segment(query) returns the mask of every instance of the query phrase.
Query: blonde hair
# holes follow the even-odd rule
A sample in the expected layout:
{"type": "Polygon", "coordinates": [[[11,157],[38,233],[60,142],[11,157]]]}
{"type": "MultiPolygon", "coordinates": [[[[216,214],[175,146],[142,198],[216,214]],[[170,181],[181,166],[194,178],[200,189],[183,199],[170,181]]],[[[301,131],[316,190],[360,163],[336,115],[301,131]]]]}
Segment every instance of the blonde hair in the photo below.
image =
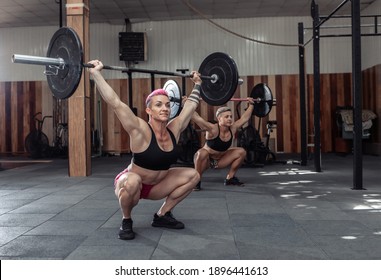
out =
{"type": "Polygon", "coordinates": [[[216,118],[218,118],[218,116],[222,113],[229,111],[231,111],[231,109],[229,107],[225,106],[226,107],[221,107],[217,109],[216,114],[216,118]]]}

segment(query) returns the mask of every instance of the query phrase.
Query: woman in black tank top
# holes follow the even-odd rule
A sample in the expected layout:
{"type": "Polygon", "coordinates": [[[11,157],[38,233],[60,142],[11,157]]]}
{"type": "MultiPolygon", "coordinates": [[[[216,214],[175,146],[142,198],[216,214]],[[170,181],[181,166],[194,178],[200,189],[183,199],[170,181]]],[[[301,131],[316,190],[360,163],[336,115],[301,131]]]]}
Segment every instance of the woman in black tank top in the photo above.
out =
{"type": "Polygon", "coordinates": [[[215,138],[211,139],[206,139],[206,145],[213,150],[223,152],[229,149],[232,143],[233,137],[233,135],[230,128],[229,127],[230,136],[231,136],[229,140],[227,141],[222,141],[220,137],[220,127],[218,124],[218,134],[215,138]]]}
{"type": "MultiPolygon", "coordinates": [[[[242,164],[246,156],[246,151],[241,147],[232,147],[233,137],[236,133],[238,129],[248,122],[252,115],[254,102],[253,98],[247,98],[248,103],[248,107],[244,114],[239,119],[234,122],[232,113],[230,107],[221,107],[216,112],[217,123],[213,123],[206,121],[195,112],[192,117],[192,119],[201,129],[206,131],[206,138],[205,145],[195,153],[194,160],[195,167],[201,176],[203,172],[209,168],[213,168],[217,169],[230,167],[227,175],[224,181],[224,185],[232,185],[241,186],[245,185],[235,176],[239,168],[242,164]]],[[[201,190],[201,180],[197,185],[194,190],[201,190]]]]}
{"type": "Polygon", "coordinates": [[[176,219],[171,212],[173,208],[192,192],[200,177],[198,172],[193,168],[176,167],[172,166],[177,160],[177,143],[181,133],[188,125],[193,113],[196,109],[200,98],[201,80],[199,72],[193,71],[191,79],[195,84],[191,93],[188,97],[179,115],[169,121],[170,111],[170,102],[167,92],[162,89],[155,90],[146,98],[146,112],[149,117],[148,123],[135,115],[128,105],[122,102],[118,95],[105,80],[101,74],[103,64],[97,60],[89,61],[94,67],[88,69],[103,99],[114,111],[130,138],[130,147],[133,157],[128,167],[118,174],[114,180],[115,194],[117,196],[123,217],[118,236],[121,239],[132,239],[136,236],[132,226],[133,222],[131,216],[132,209],[137,205],[140,199],[164,200],[164,202],[156,213],[154,213],[151,225],[155,227],[163,227],[175,229],[184,229],[184,224],[176,219]]]}

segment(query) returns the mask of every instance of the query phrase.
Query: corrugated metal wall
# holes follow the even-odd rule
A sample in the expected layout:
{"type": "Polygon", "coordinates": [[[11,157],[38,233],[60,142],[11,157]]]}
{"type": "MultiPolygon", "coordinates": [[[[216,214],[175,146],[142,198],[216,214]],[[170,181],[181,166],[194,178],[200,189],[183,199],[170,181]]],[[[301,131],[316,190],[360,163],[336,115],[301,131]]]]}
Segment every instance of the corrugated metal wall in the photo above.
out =
{"type": "MultiPolygon", "coordinates": [[[[241,76],[252,75],[281,74],[294,73],[298,72],[297,47],[273,47],[244,39],[220,29],[208,22],[199,20],[195,21],[161,22],[149,25],[143,23],[134,25],[134,31],[147,32],[149,40],[149,63],[155,68],[163,67],[167,70],[182,66],[191,69],[198,69],[199,65],[208,54],[218,51],[230,54],[236,62],[241,76]]],[[[251,19],[229,20],[215,20],[218,24],[234,32],[250,38],[270,42],[286,44],[297,44],[297,18],[252,18],[251,19]]]]}
{"type": "MultiPolygon", "coordinates": [[[[136,67],[141,68],[155,69],[172,72],[179,68],[197,69],[204,58],[209,54],[216,51],[226,52],[232,56],[238,65],[240,76],[253,75],[292,74],[298,73],[298,52],[297,47],[282,47],[259,44],[228,33],[203,20],[151,22],[135,24],[131,28],[136,32],[146,32],[148,39],[148,61],[139,63],[136,67]]],[[[24,28],[0,29],[1,42],[0,49],[2,62],[0,66],[0,81],[11,81],[44,80],[43,66],[34,66],[15,64],[11,64],[11,57],[13,53],[45,56],[47,47],[56,27],[32,27],[24,28]]],[[[310,18],[290,18],[255,18],[235,20],[216,20],[217,23],[232,31],[250,38],[282,44],[297,44],[297,23],[304,20],[306,26],[311,24],[310,18]]],[[[119,61],[118,50],[118,33],[124,31],[124,26],[120,26],[104,24],[92,24],[90,34],[90,58],[100,58],[106,65],[116,65],[125,66],[124,62],[119,61]]],[[[334,40],[326,40],[322,45],[322,72],[347,72],[351,70],[350,57],[350,44],[345,43],[338,49],[334,40]],[[344,59],[348,53],[348,59],[344,59]]],[[[124,74],[114,71],[104,74],[108,78],[124,78],[124,74]]],[[[312,55],[307,53],[307,69],[312,69],[312,55]]],[[[306,41],[310,38],[310,34],[306,34],[306,41]]],[[[136,78],[143,75],[136,74],[136,78]]],[[[310,46],[306,50],[310,52],[310,46]]]]}
{"type": "MultiPolygon", "coordinates": [[[[367,37],[362,39],[363,44],[362,45],[362,68],[365,69],[371,68],[371,67],[376,65],[381,64],[381,35],[376,37],[367,37]]],[[[375,1],[372,5],[362,12],[362,15],[381,15],[381,1],[375,1]]],[[[378,25],[381,21],[381,18],[378,16],[378,25]]],[[[381,29],[381,26],[378,26],[379,34],[381,29]]],[[[373,30],[369,30],[370,33],[373,30]]]]}
{"type": "MultiPolygon", "coordinates": [[[[254,42],[229,33],[204,20],[149,22],[131,25],[134,32],[146,32],[148,39],[148,61],[139,63],[136,67],[141,68],[154,69],[172,72],[179,68],[197,69],[204,58],[209,54],[216,51],[221,51],[230,54],[236,62],[241,76],[254,75],[298,74],[298,47],[271,46],[254,42]]],[[[0,81],[12,81],[45,80],[42,66],[17,65],[11,63],[11,57],[14,53],[45,56],[47,47],[56,27],[32,27],[22,28],[0,29],[0,51],[2,62],[0,66],[0,81]]],[[[235,20],[230,19],[216,20],[216,23],[231,31],[249,38],[280,44],[297,44],[297,28],[298,22],[304,22],[305,27],[311,27],[312,21],[310,17],[282,17],[280,18],[251,18],[235,20]]],[[[124,26],[101,24],[92,24],[90,28],[90,57],[101,59],[106,65],[114,65],[125,66],[124,62],[119,61],[118,33],[126,30],[124,26]]],[[[351,38],[327,38],[321,40],[321,73],[336,73],[351,72],[351,38]]],[[[380,39],[367,37],[363,39],[363,68],[367,68],[380,62],[379,57],[380,39]]],[[[306,47],[306,65],[308,74],[312,72],[312,43],[306,47]]],[[[114,71],[107,71],[106,78],[125,78],[124,74],[114,71]]],[[[329,25],[342,24],[351,24],[349,19],[344,22],[336,21],[329,21],[329,25]]],[[[306,29],[305,42],[312,38],[312,31],[306,29]]],[[[350,30],[334,29],[334,33],[350,32],[350,30]]],[[[142,77],[144,74],[134,74],[134,77],[142,77]]],[[[380,9],[381,4],[375,3],[376,8],[380,9]]],[[[371,8],[373,13],[378,9],[371,8]]]]}
{"type": "Polygon", "coordinates": [[[12,64],[11,60],[12,54],[21,54],[37,56],[45,56],[46,54],[50,39],[57,28],[55,27],[27,27],[23,28],[14,28],[0,29],[0,57],[1,61],[0,66],[0,81],[23,81],[44,80],[46,79],[43,73],[44,67],[41,66],[21,65],[12,64]]]}

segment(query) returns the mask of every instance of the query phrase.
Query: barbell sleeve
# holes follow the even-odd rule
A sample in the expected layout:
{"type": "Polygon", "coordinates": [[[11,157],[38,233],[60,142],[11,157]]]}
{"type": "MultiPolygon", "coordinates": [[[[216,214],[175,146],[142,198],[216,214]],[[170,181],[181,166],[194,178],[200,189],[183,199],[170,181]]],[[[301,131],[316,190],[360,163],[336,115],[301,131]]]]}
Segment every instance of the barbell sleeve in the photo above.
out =
{"type": "Polygon", "coordinates": [[[29,64],[38,65],[43,65],[47,66],[50,65],[61,66],[65,65],[65,61],[61,58],[53,58],[47,57],[33,56],[16,54],[12,54],[12,62],[15,63],[29,64]]]}

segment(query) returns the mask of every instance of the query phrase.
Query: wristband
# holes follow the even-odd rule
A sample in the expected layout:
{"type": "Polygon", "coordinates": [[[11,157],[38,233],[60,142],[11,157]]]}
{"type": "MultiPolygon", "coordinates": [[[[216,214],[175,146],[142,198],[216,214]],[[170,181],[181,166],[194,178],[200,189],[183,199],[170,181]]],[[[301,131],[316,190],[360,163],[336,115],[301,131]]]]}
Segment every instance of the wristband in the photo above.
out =
{"type": "Polygon", "coordinates": [[[201,85],[199,84],[195,84],[193,89],[192,92],[192,93],[195,92],[199,94],[200,94],[201,90],[201,85]]]}
{"type": "Polygon", "coordinates": [[[198,104],[199,104],[200,95],[196,93],[195,94],[192,90],[192,92],[188,97],[187,99],[198,104]]]}

